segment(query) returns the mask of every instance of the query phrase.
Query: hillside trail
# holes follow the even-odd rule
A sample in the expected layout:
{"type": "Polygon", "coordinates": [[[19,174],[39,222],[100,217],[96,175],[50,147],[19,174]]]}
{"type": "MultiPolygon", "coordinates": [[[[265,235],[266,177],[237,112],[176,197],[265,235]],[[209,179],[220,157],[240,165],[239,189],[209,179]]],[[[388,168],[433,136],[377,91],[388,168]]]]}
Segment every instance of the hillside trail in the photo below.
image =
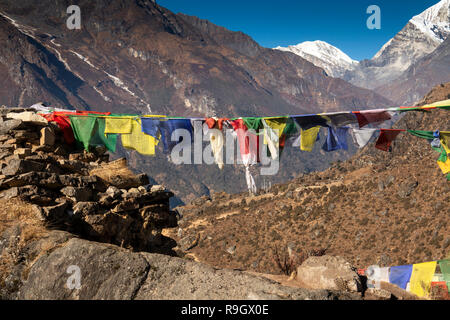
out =
{"type": "MultiPolygon", "coordinates": [[[[295,189],[295,192],[303,195],[295,200],[290,200],[291,203],[303,201],[307,194],[305,191],[327,187],[326,195],[328,194],[333,186],[346,186],[351,184],[362,176],[370,174],[371,168],[369,167],[365,167],[348,173],[343,180],[332,181],[332,182],[317,183],[313,185],[306,185],[295,189]]],[[[229,217],[245,214],[243,210],[229,210],[231,211],[226,211],[214,217],[214,219],[206,219],[202,217],[192,219],[187,227],[185,227],[185,230],[195,229],[199,227],[206,227],[211,226],[213,222],[225,219],[229,217]]],[[[275,197],[274,193],[270,192],[259,195],[249,196],[243,196],[239,198],[222,202],[218,208],[219,209],[227,206],[231,203],[237,204],[245,198],[247,206],[252,201],[258,201],[275,197]]]]}

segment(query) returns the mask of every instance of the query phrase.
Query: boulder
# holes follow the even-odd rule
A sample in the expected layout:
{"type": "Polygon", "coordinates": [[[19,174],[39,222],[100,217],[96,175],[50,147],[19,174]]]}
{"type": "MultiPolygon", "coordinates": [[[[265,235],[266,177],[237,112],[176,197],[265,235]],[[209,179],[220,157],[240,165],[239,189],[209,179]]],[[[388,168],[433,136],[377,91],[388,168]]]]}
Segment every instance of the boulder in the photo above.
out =
{"type": "Polygon", "coordinates": [[[180,239],[177,244],[180,249],[184,252],[188,251],[197,246],[199,242],[200,238],[200,234],[190,234],[180,239]]]}
{"type": "Polygon", "coordinates": [[[107,194],[98,194],[99,198],[98,202],[100,206],[107,208],[110,208],[117,205],[119,202],[119,200],[114,199],[114,198],[107,194]]]}
{"type": "Polygon", "coordinates": [[[96,214],[99,206],[97,202],[77,202],[73,207],[73,211],[74,215],[80,216],[84,216],[96,214]]]}
{"type": "Polygon", "coordinates": [[[111,212],[117,213],[122,212],[131,211],[139,209],[139,203],[134,199],[127,199],[122,201],[119,204],[111,210],[111,212]]]}
{"type": "Polygon", "coordinates": [[[0,193],[0,198],[3,199],[10,199],[19,196],[19,188],[17,187],[12,187],[12,188],[5,190],[1,192],[0,193]]]}
{"type": "Polygon", "coordinates": [[[22,128],[24,125],[23,126],[23,121],[18,119],[14,119],[12,120],[0,121],[0,134],[5,134],[7,133],[11,130],[22,128]]]}
{"type": "Polygon", "coordinates": [[[69,216],[66,212],[68,205],[67,201],[61,201],[63,202],[56,204],[58,205],[43,207],[42,206],[43,218],[48,221],[63,220],[65,219],[69,216]]]}
{"type": "Polygon", "coordinates": [[[68,186],[61,189],[60,192],[70,199],[75,202],[82,202],[89,201],[91,198],[91,194],[92,194],[90,189],[86,187],[76,187],[68,186]]]}
{"type": "Polygon", "coordinates": [[[168,205],[160,204],[155,204],[153,205],[145,206],[139,210],[141,217],[145,220],[145,224],[150,224],[155,228],[161,229],[166,228],[170,228],[177,227],[177,220],[175,211],[170,211],[168,205]]]}
{"type": "Polygon", "coordinates": [[[127,166],[126,158],[122,158],[111,162],[101,164],[98,168],[92,169],[89,174],[97,176],[107,183],[107,184],[112,185],[120,189],[124,189],[137,188],[141,186],[149,184],[149,177],[145,174],[134,174],[127,166]]]}
{"type": "Polygon", "coordinates": [[[161,185],[153,185],[150,190],[152,193],[155,192],[164,191],[165,189],[165,187],[161,185]]]}
{"type": "Polygon", "coordinates": [[[11,153],[7,151],[0,151],[0,160],[2,160],[9,156],[10,156],[11,153]]]}
{"type": "Polygon", "coordinates": [[[364,292],[365,300],[389,300],[393,299],[394,295],[393,297],[392,293],[386,290],[378,288],[369,288],[364,292]]]}
{"type": "Polygon", "coordinates": [[[13,152],[16,146],[11,144],[9,144],[5,142],[1,144],[0,145],[0,150],[3,152],[8,152],[10,154],[13,152]]]}
{"type": "Polygon", "coordinates": [[[72,239],[63,248],[57,249],[47,257],[39,259],[32,267],[27,281],[20,291],[19,299],[70,299],[74,300],[83,299],[132,299],[148,272],[149,266],[145,259],[141,255],[119,250],[113,247],[94,244],[82,240],[72,239]],[[68,270],[69,266],[74,266],[80,273],[80,285],[78,289],[71,287],[68,270]]]}
{"type": "Polygon", "coordinates": [[[87,163],[94,162],[99,158],[93,153],[84,152],[82,153],[71,153],[69,156],[69,160],[76,160],[85,162],[87,163]]]}
{"type": "Polygon", "coordinates": [[[76,160],[70,160],[60,159],[62,160],[58,160],[58,165],[65,170],[72,173],[85,174],[90,167],[89,165],[84,162],[76,160]]]}
{"type": "Polygon", "coordinates": [[[344,258],[325,255],[324,256],[314,257],[316,256],[310,257],[301,264],[297,269],[297,280],[303,284],[310,288],[318,289],[339,290],[357,292],[362,291],[362,286],[361,281],[356,271],[356,268],[352,267],[344,258]]]}
{"type": "Polygon", "coordinates": [[[9,161],[8,165],[2,169],[2,174],[11,176],[20,174],[32,171],[40,171],[44,168],[45,164],[38,162],[29,160],[17,159],[11,159],[13,160],[9,161]]]}
{"type": "Polygon", "coordinates": [[[403,199],[404,199],[410,196],[415,189],[416,189],[418,185],[418,181],[411,179],[410,180],[405,182],[400,185],[398,192],[398,196],[403,199]]]}
{"type": "Polygon", "coordinates": [[[113,199],[118,199],[121,195],[122,193],[117,187],[113,186],[109,186],[105,193],[113,199]]]}
{"type": "Polygon", "coordinates": [[[2,184],[3,187],[19,187],[27,185],[36,184],[40,181],[36,172],[30,172],[22,174],[13,176],[10,178],[5,179],[2,184]]]}
{"type": "Polygon", "coordinates": [[[12,130],[8,133],[15,139],[20,142],[28,142],[34,140],[32,141],[39,139],[40,135],[36,132],[27,130],[12,130]]]}
{"type": "Polygon", "coordinates": [[[22,159],[26,157],[31,155],[31,149],[29,148],[16,148],[18,149],[14,150],[14,155],[17,155],[22,159]]]}
{"type": "Polygon", "coordinates": [[[40,145],[42,146],[44,145],[49,146],[53,146],[55,143],[56,138],[55,135],[54,131],[49,127],[45,127],[41,129],[40,145]]]}
{"type": "Polygon", "coordinates": [[[63,186],[59,179],[57,174],[44,172],[36,172],[33,171],[22,174],[13,176],[3,181],[2,186],[17,187],[28,185],[38,185],[50,189],[57,189],[63,186]]]}

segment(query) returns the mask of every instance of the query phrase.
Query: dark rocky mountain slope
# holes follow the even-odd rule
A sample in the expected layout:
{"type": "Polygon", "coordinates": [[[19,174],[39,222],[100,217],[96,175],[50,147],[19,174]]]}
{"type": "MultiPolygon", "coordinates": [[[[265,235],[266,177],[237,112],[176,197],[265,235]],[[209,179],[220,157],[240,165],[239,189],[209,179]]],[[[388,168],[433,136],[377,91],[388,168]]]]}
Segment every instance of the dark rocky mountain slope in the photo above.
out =
{"type": "Polygon", "coordinates": [[[322,70],[301,58],[261,47],[249,37],[239,32],[232,32],[209,22],[180,14],[176,15],[151,1],[78,1],[81,12],[81,30],[69,30],[66,26],[67,1],[46,2],[24,1],[18,2],[1,0],[0,11],[3,18],[0,23],[5,45],[2,49],[2,69],[11,79],[5,83],[7,89],[0,99],[0,103],[11,105],[26,106],[39,100],[46,100],[56,106],[103,110],[117,112],[162,113],[172,115],[225,115],[278,114],[329,109],[381,107],[391,104],[388,100],[369,90],[361,89],[340,80],[327,77],[322,70]]]}
{"type": "Polygon", "coordinates": [[[400,77],[393,81],[376,89],[376,91],[397,102],[401,102],[406,105],[410,105],[418,101],[434,86],[446,82],[450,80],[450,38],[447,38],[440,46],[431,53],[422,58],[408,68],[400,77]]]}
{"type": "MultiPolygon", "coordinates": [[[[261,47],[248,36],[240,32],[233,32],[204,20],[170,12],[153,1],[136,0],[96,1],[77,1],[81,11],[81,30],[69,30],[66,25],[68,3],[62,0],[47,2],[0,0],[0,35],[3,45],[0,49],[0,70],[3,75],[0,88],[0,103],[9,106],[28,106],[38,101],[45,101],[56,107],[85,109],[120,113],[159,114],[182,116],[196,116],[277,115],[319,112],[335,110],[376,108],[389,106],[391,102],[372,91],[356,87],[342,80],[326,76],[323,70],[295,55],[261,47]]],[[[198,196],[209,194],[211,190],[231,192],[242,191],[245,187],[242,168],[229,166],[222,172],[215,166],[197,165],[174,166],[160,152],[153,158],[122,150],[116,157],[127,156],[133,168],[144,171],[156,182],[164,184],[174,192],[178,200],[174,202],[189,201],[198,196]]],[[[284,156],[284,167],[272,182],[287,181],[295,173],[325,168],[330,161],[345,158],[349,154],[327,154],[317,162],[304,153],[293,152],[292,156],[284,156]]]]}

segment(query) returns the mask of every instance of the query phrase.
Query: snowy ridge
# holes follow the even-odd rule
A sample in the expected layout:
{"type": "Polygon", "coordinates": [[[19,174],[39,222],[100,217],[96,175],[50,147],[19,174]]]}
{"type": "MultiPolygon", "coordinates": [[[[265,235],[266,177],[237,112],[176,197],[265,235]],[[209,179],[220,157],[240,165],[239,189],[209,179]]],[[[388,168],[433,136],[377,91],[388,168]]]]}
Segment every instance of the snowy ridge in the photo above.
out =
{"type": "Polygon", "coordinates": [[[296,45],[286,48],[278,47],[274,49],[287,51],[298,52],[299,54],[304,53],[312,55],[317,57],[323,60],[330,59],[339,61],[343,61],[350,64],[356,62],[343,52],[339,49],[323,41],[318,40],[316,41],[306,41],[296,45]]]}
{"type": "Polygon", "coordinates": [[[448,35],[450,32],[450,0],[443,0],[418,15],[413,17],[409,22],[413,24],[423,33],[434,40],[441,42],[445,41],[443,35],[448,35]]]}
{"type": "MultiPolygon", "coordinates": [[[[400,31],[409,37],[418,38],[424,36],[436,45],[433,46],[436,47],[445,40],[450,33],[450,0],[441,0],[441,1],[410,19],[404,30],[400,31]],[[408,33],[409,26],[414,26],[416,30],[420,31],[420,34],[408,33]]],[[[394,40],[392,37],[374,56],[373,59],[379,58],[394,40]]]]}
{"type": "Polygon", "coordinates": [[[330,75],[336,77],[341,76],[344,71],[351,68],[358,63],[357,61],[352,59],[339,49],[328,43],[323,41],[318,40],[316,41],[306,41],[296,45],[286,47],[277,47],[274,49],[294,53],[311,62],[317,66],[322,68],[330,75]]]}

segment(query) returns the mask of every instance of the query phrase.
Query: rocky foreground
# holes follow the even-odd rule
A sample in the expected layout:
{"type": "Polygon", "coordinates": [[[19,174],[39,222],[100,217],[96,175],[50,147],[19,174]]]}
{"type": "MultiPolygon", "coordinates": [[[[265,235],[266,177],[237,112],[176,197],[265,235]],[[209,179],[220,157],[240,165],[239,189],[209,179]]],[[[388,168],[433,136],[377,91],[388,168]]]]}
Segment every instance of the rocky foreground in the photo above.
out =
{"type": "Polygon", "coordinates": [[[315,299],[319,300],[342,299],[362,299],[363,282],[354,269],[344,261],[336,260],[328,268],[333,271],[326,279],[329,283],[316,288],[283,279],[276,279],[268,275],[250,273],[237,270],[215,268],[196,262],[176,257],[176,241],[165,236],[165,229],[176,228],[180,215],[169,209],[169,199],[174,195],[160,186],[149,184],[146,174],[134,174],[126,166],[126,161],[122,159],[111,162],[103,147],[96,147],[89,153],[65,144],[58,128],[30,110],[18,109],[0,109],[0,157],[1,165],[0,188],[0,299],[315,299]]]}

